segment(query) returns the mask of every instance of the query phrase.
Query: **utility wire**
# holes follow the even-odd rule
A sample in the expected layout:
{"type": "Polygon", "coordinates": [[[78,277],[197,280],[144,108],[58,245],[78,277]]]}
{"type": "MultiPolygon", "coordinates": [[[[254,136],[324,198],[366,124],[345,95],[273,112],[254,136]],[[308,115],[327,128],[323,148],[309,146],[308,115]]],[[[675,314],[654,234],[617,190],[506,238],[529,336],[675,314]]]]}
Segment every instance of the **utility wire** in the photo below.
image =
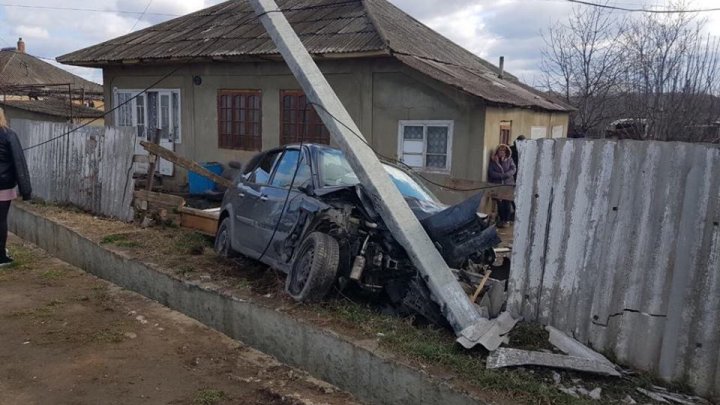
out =
{"type": "Polygon", "coordinates": [[[33,149],[55,141],[76,132],[109,115],[126,105],[155,87],[167,78],[175,73],[184,67],[182,65],[167,73],[158,80],[137,94],[120,104],[109,110],[99,117],[97,117],[79,126],[59,135],[42,142],[23,149],[25,151],[33,149]]]}
{"type": "Polygon", "coordinates": [[[565,0],[568,2],[583,5],[619,11],[664,14],[678,14],[712,12],[720,11],[720,8],[694,9],[685,10],[681,9],[674,10],[670,9],[659,9],[637,8],[622,7],[608,4],[594,3],[589,1],[579,0],[565,0]]]}
{"type": "Polygon", "coordinates": [[[468,188],[460,188],[444,185],[427,178],[417,171],[412,167],[397,159],[386,156],[375,150],[373,146],[368,143],[366,139],[328,111],[324,106],[316,103],[308,102],[310,104],[321,109],[337,122],[348,130],[372,150],[375,155],[387,161],[401,166],[426,182],[441,188],[461,192],[467,192],[478,191],[496,188],[505,187],[508,185],[497,185],[468,188]]]}
{"type": "Polygon", "coordinates": [[[55,10],[62,11],[80,11],[91,12],[114,13],[124,14],[149,15],[162,16],[173,17],[177,17],[181,16],[176,14],[162,13],[148,13],[136,11],[112,10],[95,9],[85,8],[61,7],[31,5],[0,3],[0,6],[9,7],[21,8],[36,9],[55,10]]]}
{"type": "Polygon", "coordinates": [[[133,32],[138,23],[139,23],[146,14],[149,8],[153,1],[154,0],[149,0],[145,8],[142,13],[135,22],[129,32],[133,32]]]}
{"type": "MultiPolygon", "coordinates": [[[[87,126],[99,120],[104,118],[126,105],[153,88],[171,75],[182,69],[186,65],[179,65],[178,67],[172,70],[145,89],[126,101],[105,112],[102,116],[93,119],[71,130],[43,142],[23,149],[25,151],[39,147],[57,140],[70,135],[87,126]]],[[[288,9],[292,11],[306,10],[319,8],[321,6],[307,6],[305,7],[299,7],[288,9]]],[[[49,7],[16,5],[9,5],[5,3],[0,3],[0,6],[13,6],[29,8],[47,8],[49,7]]],[[[322,5],[326,6],[348,4],[353,3],[353,1],[341,1],[341,2],[322,5]]],[[[221,40],[223,39],[219,37],[211,44],[204,48],[207,49],[211,47],[221,40]]],[[[196,56],[190,60],[192,61],[203,58],[200,56],[196,56]]],[[[146,15],[162,15],[164,14],[152,13],[146,13],[146,15]]],[[[95,11],[105,11],[101,10],[96,10],[78,9],[76,10],[95,11]]],[[[135,14],[135,12],[125,12],[127,13],[131,13],[135,14]]],[[[114,11],[120,13],[123,11],[114,11]]]]}

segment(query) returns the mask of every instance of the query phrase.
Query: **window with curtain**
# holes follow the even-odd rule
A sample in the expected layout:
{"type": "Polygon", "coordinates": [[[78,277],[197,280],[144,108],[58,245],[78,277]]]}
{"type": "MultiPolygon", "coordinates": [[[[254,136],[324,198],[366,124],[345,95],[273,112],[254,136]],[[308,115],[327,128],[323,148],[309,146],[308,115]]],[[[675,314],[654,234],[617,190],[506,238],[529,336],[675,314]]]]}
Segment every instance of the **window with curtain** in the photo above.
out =
{"type": "Polygon", "coordinates": [[[312,105],[309,105],[306,97],[302,91],[292,90],[282,90],[280,96],[281,103],[280,126],[281,129],[280,140],[281,145],[300,143],[301,139],[304,143],[310,143],[329,144],[330,140],[329,132],[323,123],[312,105]]]}
{"type": "Polygon", "coordinates": [[[399,128],[398,154],[401,160],[410,167],[433,171],[449,171],[451,167],[451,159],[453,128],[453,121],[400,121],[399,128]]]}
{"type": "Polygon", "coordinates": [[[262,128],[261,121],[262,115],[261,94],[260,90],[219,90],[217,104],[218,112],[218,131],[219,147],[225,149],[235,149],[253,151],[260,151],[262,147],[262,128]]]}

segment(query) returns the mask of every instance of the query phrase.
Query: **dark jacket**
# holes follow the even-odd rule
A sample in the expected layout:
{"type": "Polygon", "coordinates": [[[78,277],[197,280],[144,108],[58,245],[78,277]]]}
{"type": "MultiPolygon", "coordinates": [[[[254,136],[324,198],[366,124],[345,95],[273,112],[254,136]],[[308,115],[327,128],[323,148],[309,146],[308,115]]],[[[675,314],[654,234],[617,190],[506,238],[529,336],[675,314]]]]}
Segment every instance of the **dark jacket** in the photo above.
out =
{"type": "Polygon", "coordinates": [[[513,143],[514,144],[510,147],[511,151],[511,157],[515,165],[516,169],[514,176],[514,179],[517,180],[517,170],[519,166],[519,153],[517,145],[517,141],[513,143]]]}
{"type": "Polygon", "coordinates": [[[489,166],[488,175],[488,180],[492,183],[510,185],[514,184],[514,176],[516,172],[516,167],[511,156],[502,161],[496,159],[492,159],[489,166]]]}
{"type": "Polygon", "coordinates": [[[18,185],[19,192],[24,200],[30,199],[32,195],[32,191],[29,173],[23,149],[17,136],[10,128],[0,128],[0,190],[11,189],[18,185]]]}

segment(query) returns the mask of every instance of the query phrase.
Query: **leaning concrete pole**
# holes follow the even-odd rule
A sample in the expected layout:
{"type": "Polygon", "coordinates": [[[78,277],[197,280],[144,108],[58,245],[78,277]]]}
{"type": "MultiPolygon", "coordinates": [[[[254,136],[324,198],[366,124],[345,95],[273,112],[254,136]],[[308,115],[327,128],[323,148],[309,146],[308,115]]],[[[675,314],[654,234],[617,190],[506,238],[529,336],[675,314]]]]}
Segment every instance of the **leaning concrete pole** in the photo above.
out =
{"type": "Polygon", "coordinates": [[[397,241],[401,244],[425,280],[435,299],[440,305],[445,316],[459,337],[458,341],[468,348],[480,342],[487,320],[482,318],[460,286],[450,269],[388,175],[373,151],[366,143],[359,129],[276,4],[274,0],[249,0],[258,16],[310,101],[323,107],[315,109],[335,141],[345,153],[352,167],[372,199],[377,210],[397,241]]]}

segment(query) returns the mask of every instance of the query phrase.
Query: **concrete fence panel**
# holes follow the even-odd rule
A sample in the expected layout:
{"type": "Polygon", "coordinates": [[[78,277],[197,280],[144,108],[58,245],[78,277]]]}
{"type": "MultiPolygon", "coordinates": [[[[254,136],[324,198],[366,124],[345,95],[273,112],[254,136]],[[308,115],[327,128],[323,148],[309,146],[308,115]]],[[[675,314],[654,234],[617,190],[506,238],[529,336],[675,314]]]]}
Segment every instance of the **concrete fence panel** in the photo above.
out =
{"type": "Polygon", "coordinates": [[[720,395],[720,151],[719,147],[695,144],[629,141],[544,140],[522,144],[516,200],[517,211],[508,307],[514,315],[557,327],[600,351],[611,353],[622,363],[653,372],[667,380],[685,382],[704,395],[720,395]]]}
{"type": "Polygon", "coordinates": [[[64,136],[74,127],[68,124],[21,120],[13,120],[12,127],[17,132],[25,151],[35,196],[49,202],[71,204],[94,213],[123,220],[132,220],[134,214],[131,206],[134,186],[132,171],[134,148],[134,134],[131,128],[97,127],[85,127],[64,136]]]}

